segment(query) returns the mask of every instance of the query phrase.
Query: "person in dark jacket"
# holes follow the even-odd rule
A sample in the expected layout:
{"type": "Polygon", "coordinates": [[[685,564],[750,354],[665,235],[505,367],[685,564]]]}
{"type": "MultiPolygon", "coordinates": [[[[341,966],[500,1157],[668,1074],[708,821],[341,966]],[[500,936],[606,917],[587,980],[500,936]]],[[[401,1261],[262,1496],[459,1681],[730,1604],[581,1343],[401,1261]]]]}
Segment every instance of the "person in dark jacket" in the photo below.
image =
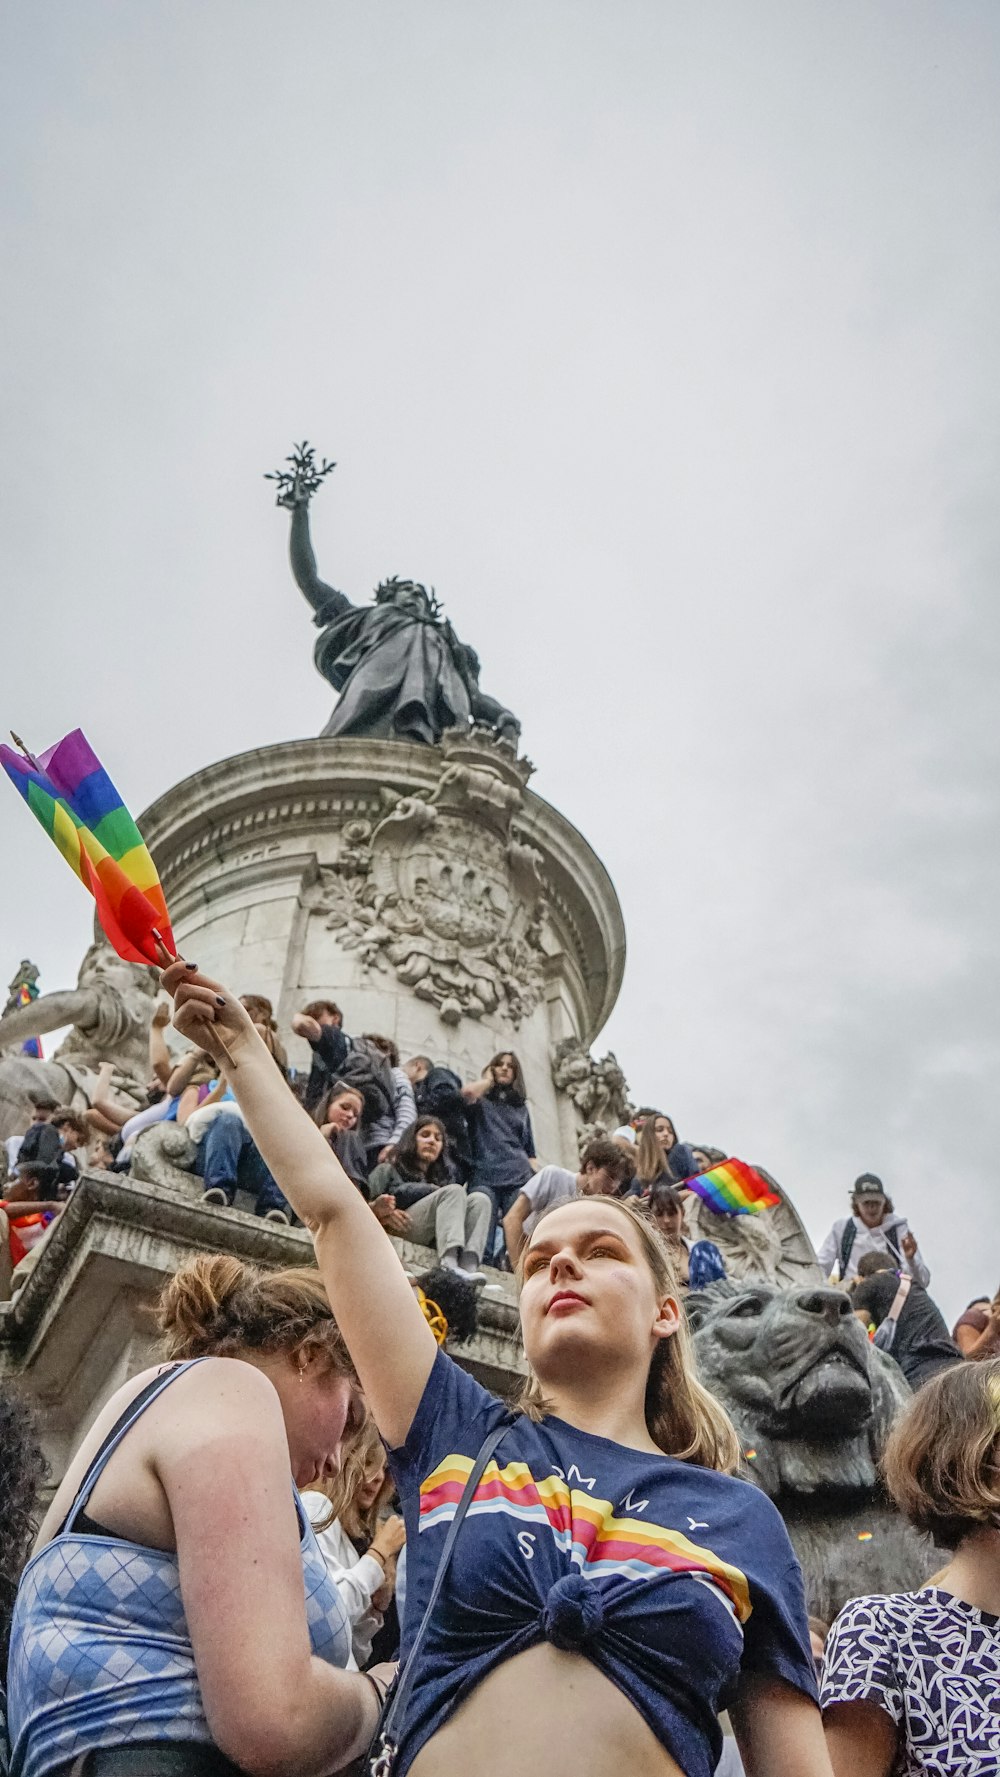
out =
{"type": "Polygon", "coordinates": [[[469,1130],[469,1118],[459,1075],[446,1066],[435,1064],[427,1055],[416,1055],[403,1065],[412,1087],[418,1115],[437,1117],[445,1128],[448,1140],[448,1159],[455,1182],[466,1182],[472,1173],[473,1161],[469,1130]]]}
{"type": "Polygon", "coordinates": [[[469,1190],[485,1192],[494,1203],[494,1226],[486,1252],[493,1250],[500,1223],[526,1182],[538,1168],[523,1071],[513,1051],[498,1052],[485,1067],[480,1081],[464,1086],[461,1092],[468,1108],[473,1167],[469,1180],[469,1190]]]}
{"type": "Polygon", "coordinates": [[[308,1042],[312,1051],[312,1060],[303,1103],[312,1115],[325,1100],[343,1065],[350,1043],[342,1028],[343,1019],[340,1008],[331,1000],[317,1000],[311,1002],[291,1018],[293,1033],[308,1042]]]}
{"type": "Polygon", "coordinates": [[[851,1291],[852,1306],[865,1326],[879,1328],[887,1321],[902,1284],[906,1284],[906,1294],[898,1311],[895,1334],[888,1350],[915,1391],[943,1369],[962,1362],[962,1354],[950,1336],[943,1317],[925,1288],[912,1277],[900,1273],[889,1256],[881,1253],[868,1253],[859,1260],[859,1276],[851,1291]]]}

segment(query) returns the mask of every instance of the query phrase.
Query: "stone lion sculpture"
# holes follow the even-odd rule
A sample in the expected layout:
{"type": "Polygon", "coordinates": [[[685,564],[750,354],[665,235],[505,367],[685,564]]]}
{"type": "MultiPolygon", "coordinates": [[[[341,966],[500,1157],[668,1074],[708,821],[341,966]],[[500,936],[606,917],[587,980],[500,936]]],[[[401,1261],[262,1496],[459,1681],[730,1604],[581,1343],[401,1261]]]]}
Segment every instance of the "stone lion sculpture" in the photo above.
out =
{"type": "Polygon", "coordinates": [[[823,1284],[783,1288],[759,1277],[719,1283],[688,1298],[687,1307],[701,1379],[727,1408],[741,1439],[749,1477],[775,1501],[784,1518],[804,1571],[809,1610],[829,1620],[847,1599],[862,1593],[904,1590],[923,1584],[939,1562],[932,1547],[900,1518],[879,1485],[878,1465],[891,1424],[911,1393],[895,1361],[870,1343],[844,1292],[823,1284]]]}
{"type": "Polygon", "coordinates": [[[122,961],[106,943],[96,943],[88,950],[80,967],[77,988],[44,994],[30,1004],[8,1011],[0,1020],[0,1049],[67,1026],[72,1027],[52,1060],[41,1061],[16,1053],[0,1054],[0,1139],[23,1132],[32,1115],[32,1093],[47,1094],[63,1104],[89,1105],[97,1070],[106,1061],[115,1065],[115,1089],[141,1104],[148,1074],[148,1033],[158,985],[158,971],[122,961]]]}

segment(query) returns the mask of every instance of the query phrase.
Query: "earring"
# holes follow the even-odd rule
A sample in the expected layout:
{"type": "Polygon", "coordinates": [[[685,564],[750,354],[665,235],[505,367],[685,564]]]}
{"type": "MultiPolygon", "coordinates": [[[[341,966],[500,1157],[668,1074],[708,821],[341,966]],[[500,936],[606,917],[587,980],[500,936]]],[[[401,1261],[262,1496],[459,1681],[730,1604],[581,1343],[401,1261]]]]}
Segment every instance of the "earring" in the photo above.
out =
{"type": "Polygon", "coordinates": [[[303,1365],[298,1368],[298,1378],[301,1384],[304,1379],[305,1369],[303,1365]]]}

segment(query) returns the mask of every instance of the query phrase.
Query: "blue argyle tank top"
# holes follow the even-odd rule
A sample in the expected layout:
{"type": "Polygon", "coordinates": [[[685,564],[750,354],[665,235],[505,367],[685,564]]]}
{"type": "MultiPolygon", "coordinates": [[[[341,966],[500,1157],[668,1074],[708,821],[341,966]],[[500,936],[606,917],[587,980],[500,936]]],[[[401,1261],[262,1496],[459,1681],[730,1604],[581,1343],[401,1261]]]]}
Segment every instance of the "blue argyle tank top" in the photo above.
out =
{"type": "MultiPolygon", "coordinates": [[[[8,1719],[12,1750],[11,1777],[40,1777],[91,1749],[150,1741],[211,1743],[184,1612],[176,1554],[111,1537],[86,1534],[75,1527],[110,1456],[153,1400],[202,1358],[172,1366],[139,1392],[94,1458],[59,1534],[34,1556],[23,1572],[13,1614],[8,1689],[8,1719]]],[[[293,1489],[300,1530],[307,1616],[312,1652],[334,1666],[346,1667],[352,1651],[349,1620],[297,1492],[293,1489]]]]}

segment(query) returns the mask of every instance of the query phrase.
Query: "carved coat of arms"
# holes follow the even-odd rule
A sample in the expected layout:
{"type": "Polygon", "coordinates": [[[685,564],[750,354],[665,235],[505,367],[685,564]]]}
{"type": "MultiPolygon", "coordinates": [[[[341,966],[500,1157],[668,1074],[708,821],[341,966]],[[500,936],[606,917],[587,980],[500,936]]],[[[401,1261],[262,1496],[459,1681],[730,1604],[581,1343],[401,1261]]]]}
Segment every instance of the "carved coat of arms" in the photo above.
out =
{"type": "Polygon", "coordinates": [[[337,864],[322,870],[318,908],[347,950],[357,950],[363,968],[393,971],[417,996],[433,1003],[445,1024],[501,1011],[515,1027],[538,1005],[545,978],[545,893],[539,853],[518,838],[512,824],[530,767],[485,744],[464,739],[443,750],[447,763],[430,794],[396,797],[385,791],[386,814],[375,821],[356,819],[345,825],[337,864]]]}

